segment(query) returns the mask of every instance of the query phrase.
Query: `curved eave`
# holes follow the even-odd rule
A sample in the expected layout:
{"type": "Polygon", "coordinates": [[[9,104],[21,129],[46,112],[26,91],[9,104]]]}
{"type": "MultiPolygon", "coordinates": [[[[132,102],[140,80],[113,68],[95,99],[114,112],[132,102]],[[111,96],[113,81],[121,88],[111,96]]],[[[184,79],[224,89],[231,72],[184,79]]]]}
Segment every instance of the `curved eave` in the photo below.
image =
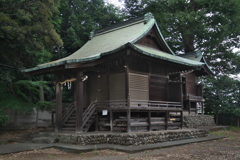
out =
{"type": "MultiPolygon", "coordinates": [[[[179,60],[176,60],[172,59],[162,56],[157,55],[149,52],[147,52],[137,47],[130,43],[128,43],[129,46],[135,50],[141,53],[142,54],[155,58],[171,62],[187,66],[194,67],[200,67],[204,65],[205,64],[201,62],[195,63],[197,62],[190,63],[184,62],[180,60],[181,59],[185,59],[184,58],[178,57],[177,56],[174,58],[178,58],[180,59],[179,60]]],[[[166,54],[168,53],[164,53],[162,54],[166,54]]],[[[172,55],[170,56],[174,56],[176,55],[172,55]]],[[[188,60],[189,62],[192,60],[188,60]]]]}
{"type": "MultiPolygon", "coordinates": [[[[50,64],[44,65],[39,66],[27,69],[22,70],[23,73],[26,73],[31,74],[35,72],[37,72],[43,70],[50,69],[55,67],[64,66],[65,69],[67,69],[67,65],[69,64],[76,63],[86,63],[94,61],[100,59],[101,57],[109,55],[119,51],[127,47],[126,46],[125,44],[124,46],[122,46],[114,50],[107,52],[101,53],[97,55],[91,57],[80,59],[74,59],[66,60],[50,64]]],[[[47,72],[46,70],[45,72],[47,72]]]]}
{"type": "Polygon", "coordinates": [[[214,75],[215,74],[214,71],[211,70],[209,65],[207,63],[204,57],[202,59],[205,65],[205,67],[204,67],[206,71],[209,75],[214,75]]]}

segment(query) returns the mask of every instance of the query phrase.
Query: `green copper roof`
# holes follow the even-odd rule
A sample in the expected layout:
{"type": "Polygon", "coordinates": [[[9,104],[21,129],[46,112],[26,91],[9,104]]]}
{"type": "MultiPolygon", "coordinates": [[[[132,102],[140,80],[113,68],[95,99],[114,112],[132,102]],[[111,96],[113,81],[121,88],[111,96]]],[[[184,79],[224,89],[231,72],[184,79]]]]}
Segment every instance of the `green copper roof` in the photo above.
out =
{"type": "Polygon", "coordinates": [[[156,49],[142,45],[136,44],[134,44],[135,49],[144,54],[149,56],[164,60],[176,63],[185,65],[190,66],[200,66],[204,65],[204,63],[188,59],[184,58],[174,55],[169,54],[162,51],[160,51],[156,49]]]}
{"type": "Polygon", "coordinates": [[[143,54],[153,57],[176,63],[183,64],[189,66],[198,66],[203,65],[203,63],[179,57],[175,55],[165,41],[159,29],[153,16],[148,14],[148,18],[138,18],[135,20],[127,21],[120,24],[122,25],[116,25],[96,32],[91,34],[91,39],[82,47],[71,55],[61,59],[47,63],[39,65],[36,67],[24,70],[23,72],[30,72],[52,67],[66,64],[80,62],[78,63],[85,62],[89,62],[100,58],[103,56],[114,53],[117,51],[129,46],[139,51],[143,54]],[[147,32],[151,30],[154,25],[157,29],[158,33],[166,47],[169,53],[162,52],[155,49],[134,44],[136,42],[144,36],[145,36],[147,32]]]}
{"type": "Polygon", "coordinates": [[[191,52],[179,55],[178,56],[188,59],[196,61],[201,61],[202,57],[203,59],[202,52],[201,51],[197,51],[195,52],[191,52]]]}

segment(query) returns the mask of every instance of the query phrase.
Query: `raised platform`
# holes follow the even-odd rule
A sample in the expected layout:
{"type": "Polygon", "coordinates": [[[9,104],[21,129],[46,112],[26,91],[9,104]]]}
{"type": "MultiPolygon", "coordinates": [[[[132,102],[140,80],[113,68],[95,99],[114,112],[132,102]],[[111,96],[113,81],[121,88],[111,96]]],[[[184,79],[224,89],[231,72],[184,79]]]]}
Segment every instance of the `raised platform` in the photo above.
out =
{"type": "Polygon", "coordinates": [[[108,144],[112,144],[128,146],[137,146],[153,144],[171,141],[190,139],[202,137],[207,137],[209,133],[208,132],[207,130],[203,129],[183,129],[181,130],[165,130],[161,131],[143,132],[124,133],[118,132],[120,133],[98,132],[79,133],[69,132],[40,132],[34,135],[33,141],[35,142],[42,143],[57,143],[72,144],[85,145],[108,144]]]}

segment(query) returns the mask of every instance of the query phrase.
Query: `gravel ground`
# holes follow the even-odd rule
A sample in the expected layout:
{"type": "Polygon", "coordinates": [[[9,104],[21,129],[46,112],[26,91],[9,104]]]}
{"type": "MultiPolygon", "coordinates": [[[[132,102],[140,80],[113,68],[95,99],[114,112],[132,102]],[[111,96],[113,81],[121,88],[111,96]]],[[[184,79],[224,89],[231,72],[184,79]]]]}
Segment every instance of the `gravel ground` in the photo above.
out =
{"type": "MultiPolygon", "coordinates": [[[[37,150],[4,155],[0,155],[0,160],[46,160],[124,160],[122,159],[129,160],[175,160],[173,159],[182,160],[240,160],[240,128],[232,128],[228,131],[222,131],[210,133],[228,137],[223,139],[219,140],[205,142],[201,143],[197,143],[186,145],[169,148],[165,148],[145,151],[131,154],[112,150],[96,150],[89,152],[75,154],[71,153],[64,152],[53,148],[41,150],[37,150]]],[[[11,133],[4,133],[0,135],[0,139],[6,139],[11,138],[11,133]]],[[[19,133],[20,137],[24,137],[24,133],[19,133]]],[[[16,134],[13,135],[17,136],[16,134]]]]}

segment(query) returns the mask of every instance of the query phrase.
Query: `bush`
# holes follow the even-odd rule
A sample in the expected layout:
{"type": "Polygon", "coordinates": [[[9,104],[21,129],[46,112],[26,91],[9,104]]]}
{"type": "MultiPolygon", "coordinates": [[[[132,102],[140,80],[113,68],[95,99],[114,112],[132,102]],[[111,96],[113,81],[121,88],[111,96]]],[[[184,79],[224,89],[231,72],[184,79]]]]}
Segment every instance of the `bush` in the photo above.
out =
{"type": "Polygon", "coordinates": [[[9,116],[5,115],[3,115],[3,114],[0,110],[0,126],[6,126],[7,122],[8,122],[9,116]]]}

